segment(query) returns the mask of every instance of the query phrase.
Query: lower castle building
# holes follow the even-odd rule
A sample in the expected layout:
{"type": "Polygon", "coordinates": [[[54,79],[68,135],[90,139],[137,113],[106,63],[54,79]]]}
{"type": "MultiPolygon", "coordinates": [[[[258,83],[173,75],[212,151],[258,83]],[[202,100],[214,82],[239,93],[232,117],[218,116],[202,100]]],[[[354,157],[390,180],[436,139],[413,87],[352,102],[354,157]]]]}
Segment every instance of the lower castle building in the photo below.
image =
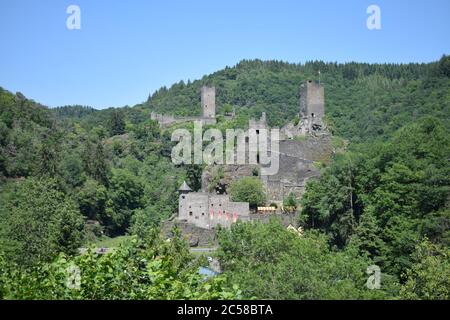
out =
{"type": "Polygon", "coordinates": [[[211,193],[201,192],[192,192],[191,188],[184,182],[180,189],[178,219],[204,229],[213,229],[220,225],[223,227],[229,227],[238,220],[243,221],[249,221],[250,217],[249,202],[232,202],[228,195],[219,195],[211,193]]]}

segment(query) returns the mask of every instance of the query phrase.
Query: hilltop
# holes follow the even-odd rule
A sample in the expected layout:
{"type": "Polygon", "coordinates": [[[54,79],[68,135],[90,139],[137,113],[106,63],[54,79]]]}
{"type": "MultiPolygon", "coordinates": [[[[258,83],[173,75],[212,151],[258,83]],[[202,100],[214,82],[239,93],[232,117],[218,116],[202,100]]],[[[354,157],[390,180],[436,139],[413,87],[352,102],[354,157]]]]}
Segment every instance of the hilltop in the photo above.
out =
{"type": "MultiPolygon", "coordinates": [[[[181,82],[174,84],[169,88],[163,87],[149,95],[148,100],[136,106],[123,108],[129,121],[134,124],[142,122],[149,118],[151,112],[181,116],[199,116],[200,88],[204,85],[216,86],[217,111],[219,115],[236,108],[237,117],[236,124],[245,126],[249,118],[259,118],[262,112],[266,112],[270,126],[282,126],[296,117],[298,109],[299,85],[308,79],[320,80],[326,89],[327,119],[334,134],[356,142],[374,139],[385,139],[405,124],[429,115],[444,119],[449,112],[450,89],[448,65],[449,58],[444,56],[439,62],[419,64],[415,63],[407,64],[327,63],[320,61],[308,62],[304,64],[295,64],[278,61],[244,60],[232,67],[228,67],[195,81],[181,82]]],[[[108,109],[91,114],[87,113],[85,119],[95,119],[94,123],[104,120],[113,109],[108,109]]]]}

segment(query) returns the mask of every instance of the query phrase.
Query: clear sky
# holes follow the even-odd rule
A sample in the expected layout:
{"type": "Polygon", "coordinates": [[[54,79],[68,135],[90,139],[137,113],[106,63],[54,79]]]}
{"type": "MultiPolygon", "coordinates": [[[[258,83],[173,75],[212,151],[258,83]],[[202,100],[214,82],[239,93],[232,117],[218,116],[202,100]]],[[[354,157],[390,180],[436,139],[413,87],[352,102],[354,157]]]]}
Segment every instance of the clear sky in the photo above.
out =
{"type": "Polygon", "coordinates": [[[168,86],[181,80],[194,80],[225,67],[234,65],[243,59],[274,59],[297,63],[318,59],[327,61],[392,62],[428,62],[438,60],[443,53],[450,54],[450,0],[356,0],[352,1],[320,0],[275,0],[158,0],[69,0],[0,0],[0,86],[13,92],[20,91],[28,97],[51,107],[70,104],[90,105],[97,108],[130,105],[145,101],[150,93],[164,85],[168,86]],[[73,3],[81,8],[81,30],[70,30],[66,27],[67,7],[73,3]],[[367,6],[377,4],[381,10],[381,30],[367,30],[367,6]]]}

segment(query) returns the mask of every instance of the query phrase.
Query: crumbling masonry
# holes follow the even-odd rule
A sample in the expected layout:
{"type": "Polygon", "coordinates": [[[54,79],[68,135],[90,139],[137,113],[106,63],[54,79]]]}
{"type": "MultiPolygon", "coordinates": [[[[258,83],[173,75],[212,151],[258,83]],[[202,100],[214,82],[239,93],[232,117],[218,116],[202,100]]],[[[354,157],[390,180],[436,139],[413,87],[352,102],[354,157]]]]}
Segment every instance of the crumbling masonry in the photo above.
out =
{"type": "Polygon", "coordinates": [[[201,101],[202,117],[176,117],[172,115],[166,115],[160,114],[153,112],[151,114],[151,119],[157,121],[161,127],[165,127],[169,126],[173,124],[195,121],[201,121],[203,125],[212,124],[216,124],[216,116],[215,93],[215,87],[211,87],[203,86],[201,89],[201,101]]]}

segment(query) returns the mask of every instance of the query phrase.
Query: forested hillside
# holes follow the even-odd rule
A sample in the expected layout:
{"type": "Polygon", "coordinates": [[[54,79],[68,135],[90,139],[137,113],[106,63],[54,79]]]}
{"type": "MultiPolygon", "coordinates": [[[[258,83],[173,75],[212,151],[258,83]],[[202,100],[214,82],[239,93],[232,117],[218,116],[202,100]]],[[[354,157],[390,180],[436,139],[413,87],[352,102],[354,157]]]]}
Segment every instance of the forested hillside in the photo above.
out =
{"type": "Polygon", "coordinates": [[[139,106],[97,110],[83,106],[68,106],[50,109],[26,98],[22,93],[13,94],[0,88],[0,297],[21,299],[26,298],[239,298],[307,299],[390,298],[450,298],[450,57],[444,56],[439,62],[408,65],[310,62],[305,64],[292,64],[276,61],[245,61],[192,82],[175,84],[170,88],[160,88],[139,106]],[[200,111],[199,89],[203,84],[216,85],[218,114],[236,108],[237,117],[233,121],[218,117],[218,128],[246,126],[248,119],[266,112],[270,124],[280,126],[296,119],[299,108],[299,85],[307,79],[320,79],[325,88],[327,125],[334,135],[350,142],[347,153],[336,155],[331,164],[324,167],[321,178],[309,183],[303,199],[290,199],[299,204],[299,224],[306,230],[303,239],[287,231],[274,221],[268,224],[239,224],[229,231],[219,231],[219,255],[225,274],[207,283],[193,273],[202,261],[192,258],[182,240],[176,237],[169,243],[163,241],[158,234],[160,223],[176,212],[179,186],[184,180],[198,189],[202,166],[174,166],[170,159],[170,130],[161,130],[158,124],[150,119],[151,112],[181,115],[198,115],[200,111]],[[88,246],[99,238],[133,235],[132,239],[112,255],[78,254],[78,248],[88,246]],[[64,286],[64,269],[74,263],[87,275],[81,279],[82,291],[71,291],[64,286]],[[372,264],[380,265],[384,286],[377,292],[365,288],[366,267],[372,264]]]}
{"type": "Polygon", "coordinates": [[[270,125],[282,125],[291,120],[299,113],[299,84],[309,79],[319,80],[318,71],[322,72],[320,79],[325,87],[326,112],[330,125],[336,135],[356,141],[388,136],[405,124],[426,115],[433,115],[448,121],[450,98],[450,84],[448,80],[449,59],[444,57],[439,63],[398,65],[388,64],[375,65],[356,63],[339,64],[335,63],[313,62],[298,65],[275,61],[242,61],[234,67],[222,70],[191,83],[181,82],[173,85],[170,89],[162,88],[151,95],[145,105],[156,112],[180,115],[200,115],[199,100],[199,92],[202,85],[207,84],[216,86],[219,112],[225,108],[236,107],[240,116],[259,117],[262,111],[266,111],[270,125]]]}

